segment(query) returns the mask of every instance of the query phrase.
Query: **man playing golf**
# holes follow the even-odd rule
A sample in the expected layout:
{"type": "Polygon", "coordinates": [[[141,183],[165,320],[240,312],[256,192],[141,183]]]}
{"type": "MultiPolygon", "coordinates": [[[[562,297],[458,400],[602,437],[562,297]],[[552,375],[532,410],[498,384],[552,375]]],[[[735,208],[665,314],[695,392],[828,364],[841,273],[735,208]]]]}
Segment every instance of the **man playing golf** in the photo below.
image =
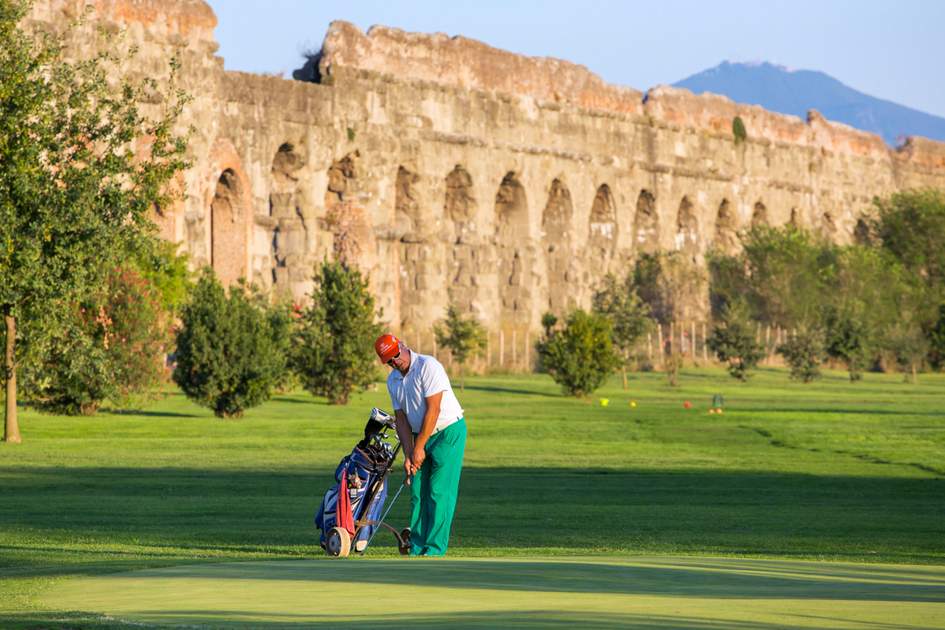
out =
{"type": "Polygon", "coordinates": [[[410,556],[443,556],[447,550],[451,524],[455,510],[467,432],[463,411],[453,391],[448,377],[441,363],[431,356],[414,352],[391,334],[383,334],[375,341],[375,349],[382,363],[392,368],[386,382],[395,414],[397,432],[405,454],[405,469],[411,489],[410,556]]]}

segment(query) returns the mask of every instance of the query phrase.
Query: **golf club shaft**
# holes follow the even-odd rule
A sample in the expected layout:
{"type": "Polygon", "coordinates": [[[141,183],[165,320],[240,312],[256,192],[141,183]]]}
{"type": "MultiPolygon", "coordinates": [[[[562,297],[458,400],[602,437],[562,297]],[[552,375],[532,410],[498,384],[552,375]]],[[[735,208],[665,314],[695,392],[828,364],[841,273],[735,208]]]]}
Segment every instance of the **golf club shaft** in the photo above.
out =
{"type": "Polygon", "coordinates": [[[395,495],[388,505],[387,508],[381,518],[376,525],[369,538],[366,547],[367,549],[377,532],[385,521],[387,516],[406,484],[408,478],[405,478],[395,495]]]}

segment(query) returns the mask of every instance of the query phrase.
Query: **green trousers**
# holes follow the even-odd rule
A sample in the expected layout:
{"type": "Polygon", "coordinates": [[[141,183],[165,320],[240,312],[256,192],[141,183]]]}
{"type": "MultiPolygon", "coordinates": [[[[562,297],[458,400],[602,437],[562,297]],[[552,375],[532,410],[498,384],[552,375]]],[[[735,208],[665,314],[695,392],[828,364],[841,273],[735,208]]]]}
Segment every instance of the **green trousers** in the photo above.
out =
{"type": "Polygon", "coordinates": [[[465,419],[461,419],[445,429],[432,435],[425,447],[426,459],[418,472],[413,476],[411,484],[411,543],[410,556],[443,556],[447,550],[451,525],[455,510],[467,434],[465,419]]]}

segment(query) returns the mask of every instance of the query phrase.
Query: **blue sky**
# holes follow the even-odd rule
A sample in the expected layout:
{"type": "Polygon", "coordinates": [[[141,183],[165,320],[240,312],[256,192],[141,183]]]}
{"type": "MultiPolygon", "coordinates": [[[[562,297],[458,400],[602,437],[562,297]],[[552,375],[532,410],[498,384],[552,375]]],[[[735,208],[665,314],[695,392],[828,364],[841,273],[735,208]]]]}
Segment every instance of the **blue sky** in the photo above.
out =
{"type": "Polygon", "coordinates": [[[348,20],[365,30],[374,23],[421,32],[442,32],[479,39],[493,46],[529,55],[557,57],[583,64],[608,81],[642,90],[661,84],[669,84],[724,61],[770,61],[792,68],[824,71],[855,89],[936,115],[945,116],[945,3],[937,0],[816,0],[731,0],[708,2],[693,0],[587,0],[583,2],[552,0],[403,1],[353,0],[208,0],[219,19],[216,35],[227,70],[288,73],[301,65],[302,52],[319,48],[329,23],[334,19],[348,20]]]}

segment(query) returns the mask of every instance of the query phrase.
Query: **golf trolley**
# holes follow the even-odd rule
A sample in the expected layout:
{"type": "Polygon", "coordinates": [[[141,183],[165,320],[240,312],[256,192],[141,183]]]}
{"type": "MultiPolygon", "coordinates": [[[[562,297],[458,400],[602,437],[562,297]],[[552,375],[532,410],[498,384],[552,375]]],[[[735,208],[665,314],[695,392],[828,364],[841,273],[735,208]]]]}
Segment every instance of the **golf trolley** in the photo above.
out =
{"type": "Polygon", "coordinates": [[[406,555],[410,550],[409,527],[399,532],[384,521],[404,487],[403,483],[386,507],[388,478],[398,453],[402,447],[396,432],[394,417],[377,408],[373,408],[364,430],[364,437],[349,454],[342,459],[335,471],[335,484],[326,493],[315,518],[315,525],[320,531],[320,546],[332,557],[347,557],[352,550],[359,554],[365,551],[380,527],[388,529],[396,538],[400,553],[406,555]]]}

